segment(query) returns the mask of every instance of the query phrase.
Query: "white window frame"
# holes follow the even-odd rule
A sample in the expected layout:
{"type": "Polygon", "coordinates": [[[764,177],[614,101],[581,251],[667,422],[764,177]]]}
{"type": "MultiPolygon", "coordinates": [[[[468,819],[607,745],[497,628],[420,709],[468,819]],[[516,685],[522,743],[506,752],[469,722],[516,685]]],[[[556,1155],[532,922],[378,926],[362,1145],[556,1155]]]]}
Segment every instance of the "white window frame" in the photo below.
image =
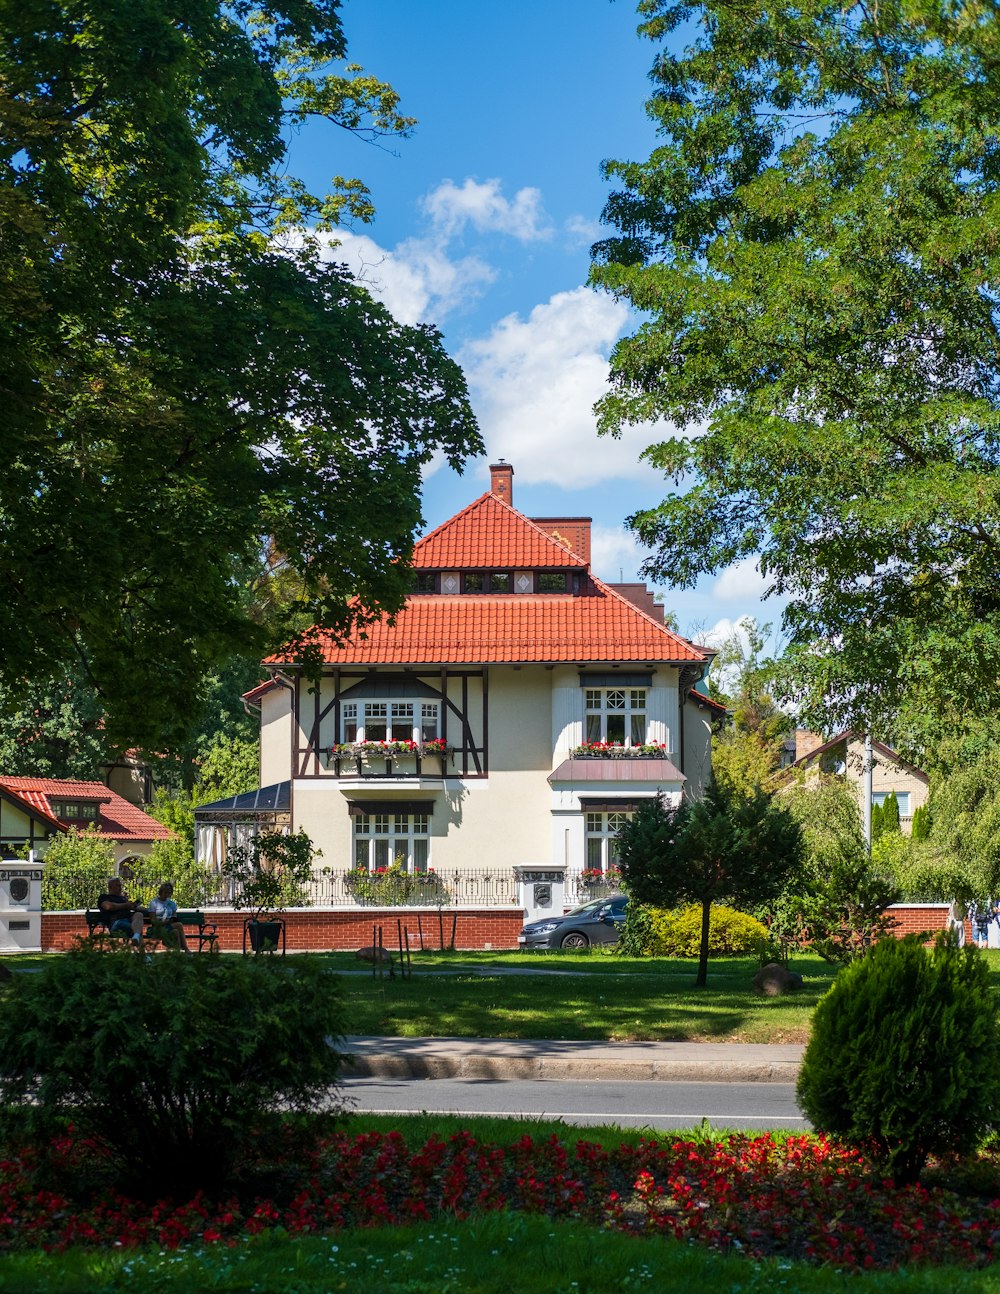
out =
{"type": "Polygon", "coordinates": [[[634,811],[628,810],[599,812],[585,810],[585,868],[599,870],[605,874],[618,863],[617,835],[624,822],[632,819],[634,811]]]}
{"type": "Polygon", "coordinates": [[[648,687],[623,687],[584,688],[584,743],[596,742],[618,744],[628,748],[646,744],[648,739],[648,687]],[[620,735],[618,730],[619,720],[621,724],[620,735]]]}
{"type": "Polygon", "coordinates": [[[352,817],[352,854],[355,869],[373,872],[396,865],[409,874],[428,872],[430,865],[430,814],[371,813],[352,817]]]}
{"type": "Polygon", "coordinates": [[[440,737],[440,703],[416,698],[399,698],[392,700],[362,700],[343,702],[341,706],[341,741],[346,744],[365,741],[409,740],[419,744],[440,737]]]}

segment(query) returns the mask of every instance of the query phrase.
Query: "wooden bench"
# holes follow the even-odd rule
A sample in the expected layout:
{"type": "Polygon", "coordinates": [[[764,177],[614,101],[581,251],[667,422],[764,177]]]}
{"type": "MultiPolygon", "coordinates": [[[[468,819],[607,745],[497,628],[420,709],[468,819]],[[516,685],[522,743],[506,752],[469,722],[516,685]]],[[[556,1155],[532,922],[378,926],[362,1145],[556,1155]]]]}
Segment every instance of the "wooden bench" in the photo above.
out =
{"type": "MultiPolygon", "coordinates": [[[[218,951],[217,923],[207,921],[204,913],[198,910],[178,910],[174,919],[182,923],[189,945],[197,940],[197,951],[201,952],[206,948],[211,952],[218,951]]],[[[88,909],[85,914],[89,937],[110,933],[105,925],[103,913],[95,909],[88,909]]],[[[164,943],[162,926],[157,923],[146,923],[143,940],[147,943],[164,943]]],[[[115,937],[127,937],[123,934],[115,937]]]]}

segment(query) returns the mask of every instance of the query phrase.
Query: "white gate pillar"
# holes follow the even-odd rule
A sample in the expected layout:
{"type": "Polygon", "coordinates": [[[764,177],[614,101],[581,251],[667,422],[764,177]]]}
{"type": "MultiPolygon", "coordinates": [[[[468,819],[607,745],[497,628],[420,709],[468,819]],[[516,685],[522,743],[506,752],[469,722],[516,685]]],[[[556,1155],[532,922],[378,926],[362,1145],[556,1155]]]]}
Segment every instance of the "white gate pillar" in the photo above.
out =
{"type": "Polygon", "coordinates": [[[42,865],[31,850],[27,862],[15,859],[0,859],[0,954],[41,951],[42,865]]]}
{"type": "Polygon", "coordinates": [[[565,909],[565,867],[522,864],[514,867],[519,902],[524,908],[526,923],[548,916],[562,916],[565,909]]]}

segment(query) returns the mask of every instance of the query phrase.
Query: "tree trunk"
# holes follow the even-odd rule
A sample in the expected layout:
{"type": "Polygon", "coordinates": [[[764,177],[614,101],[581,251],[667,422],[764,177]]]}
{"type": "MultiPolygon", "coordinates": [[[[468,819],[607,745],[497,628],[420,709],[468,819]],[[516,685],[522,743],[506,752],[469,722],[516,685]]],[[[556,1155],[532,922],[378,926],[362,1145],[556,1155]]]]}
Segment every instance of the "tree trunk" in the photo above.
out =
{"type": "Polygon", "coordinates": [[[711,899],[704,899],[702,905],[702,923],[698,970],[695,983],[695,987],[705,987],[707,980],[707,971],[709,955],[710,923],[711,899]]]}

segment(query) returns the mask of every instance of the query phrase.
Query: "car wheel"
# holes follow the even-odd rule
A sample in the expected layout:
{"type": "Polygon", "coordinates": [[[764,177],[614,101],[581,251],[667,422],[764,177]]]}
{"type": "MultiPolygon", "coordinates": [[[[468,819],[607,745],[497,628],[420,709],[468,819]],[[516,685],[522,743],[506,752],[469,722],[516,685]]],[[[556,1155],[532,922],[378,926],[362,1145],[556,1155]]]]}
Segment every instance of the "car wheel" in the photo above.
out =
{"type": "Polygon", "coordinates": [[[561,940],[561,947],[564,949],[583,949],[589,947],[589,940],[585,934],[577,931],[568,934],[561,940]]]}

